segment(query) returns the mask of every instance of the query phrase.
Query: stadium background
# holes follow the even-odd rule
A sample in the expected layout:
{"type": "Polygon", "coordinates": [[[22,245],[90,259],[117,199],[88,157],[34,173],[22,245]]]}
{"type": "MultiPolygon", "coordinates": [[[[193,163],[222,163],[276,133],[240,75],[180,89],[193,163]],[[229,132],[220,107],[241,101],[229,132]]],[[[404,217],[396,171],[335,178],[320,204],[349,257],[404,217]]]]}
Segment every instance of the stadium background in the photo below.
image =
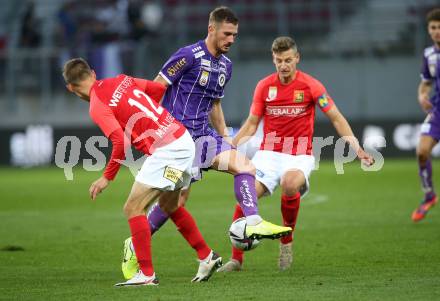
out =
{"type": "MultiPolygon", "coordinates": [[[[0,14],[0,300],[325,300],[440,300],[440,211],[435,207],[421,223],[414,224],[410,217],[422,196],[414,152],[420,123],[425,117],[417,103],[416,94],[423,48],[430,44],[424,19],[427,11],[440,4],[439,0],[259,0],[225,1],[63,0],[2,0],[0,14]],[[60,72],[63,62],[71,56],[83,56],[89,60],[100,76],[110,76],[120,72],[152,79],[163,63],[177,48],[206,37],[208,11],[219,4],[230,5],[240,18],[239,36],[229,55],[235,64],[232,79],[227,88],[223,106],[228,126],[238,127],[247,116],[255,83],[274,70],[269,49],[272,41],[277,35],[291,35],[298,41],[302,59],[299,68],[315,76],[324,83],[361,140],[371,136],[373,144],[385,137],[387,146],[380,149],[386,160],[380,172],[365,172],[358,161],[344,165],[344,174],[336,175],[334,162],[325,159],[311,178],[311,191],[302,201],[295,237],[293,269],[281,272],[277,268],[278,241],[265,241],[247,255],[243,272],[226,275],[216,273],[208,283],[194,286],[189,282],[198,268],[194,254],[170,222],[153,237],[153,261],[160,280],[159,288],[115,289],[113,284],[123,279],[120,269],[121,246],[129,231],[121,209],[134,179],[127,168],[122,168],[117,178],[95,203],[88,200],[89,185],[103,173],[95,161],[88,161],[93,168],[83,169],[83,159],[94,159],[85,151],[88,138],[102,134],[90,120],[86,103],[67,93],[60,72]],[[53,166],[56,144],[64,136],[78,136],[81,142],[81,160],[73,172],[73,181],[67,181],[63,169],[53,166]]],[[[230,224],[234,197],[232,177],[223,173],[206,172],[204,180],[193,185],[190,200],[187,205],[209,245],[227,260],[231,251],[227,231],[230,224]]],[[[282,220],[279,208],[280,193],[278,189],[274,195],[258,201],[263,218],[278,223],[282,220]]],[[[315,136],[337,135],[330,124],[319,111],[315,136]]],[[[434,180],[438,186],[439,160],[433,160],[434,180]]],[[[322,156],[332,159],[332,147],[327,146],[322,156]]],[[[97,147],[107,153],[110,147],[97,147]]]]}
{"type": "MultiPolygon", "coordinates": [[[[100,134],[87,115],[87,105],[66,92],[60,72],[63,62],[74,55],[88,58],[100,77],[109,77],[122,72],[140,77],[154,78],[163,63],[177,48],[206,37],[207,14],[217,4],[230,5],[240,18],[239,36],[229,55],[234,63],[233,77],[226,90],[226,95],[222,104],[228,126],[238,127],[246,117],[256,82],[274,70],[270,52],[271,41],[278,35],[290,35],[296,39],[302,56],[299,68],[321,80],[351,123],[358,137],[363,140],[368,136],[384,136],[388,145],[380,150],[386,156],[413,156],[417,141],[418,125],[424,117],[416,99],[422,50],[430,42],[426,32],[425,13],[439,1],[431,0],[355,0],[239,1],[191,1],[175,0],[155,1],[133,0],[62,1],[56,0],[16,0],[1,2],[0,23],[0,164],[20,166],[44,165],[53,162],[56,143],[63,136],[76,134],[84,144],[88,137],[100,134]]],[[[326,137],[335,133],[324,119],[322,113],[317,113],[316,136],[326,137]]],[[[331,149],[323,152],[323,157],[331,157],[331,149]]]]}

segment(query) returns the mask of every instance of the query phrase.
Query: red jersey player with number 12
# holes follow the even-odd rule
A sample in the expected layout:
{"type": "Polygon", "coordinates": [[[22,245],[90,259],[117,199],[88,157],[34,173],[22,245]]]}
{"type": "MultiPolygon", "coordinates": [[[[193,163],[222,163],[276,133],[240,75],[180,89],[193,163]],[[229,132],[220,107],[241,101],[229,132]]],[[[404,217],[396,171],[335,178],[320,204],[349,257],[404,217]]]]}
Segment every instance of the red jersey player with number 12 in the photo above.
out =
{"type": "Polygon", "coordinates": [[[124,211],[129,223],[133,244],[140,270],[128,281],[116,284],[119,286],[148,285],[157,285],[158,281],[154,272],[151,256],[151,236],[148,220],[145,213],[151,203],[160,196],[161,203],[183,236],[197,253],[200,263],[197,275],[193,280],[197,282],[208,280],[216,268],[221,265],[221,258],[209,248],[200,233],[192,217],[186,209],[177,206],[181,188],[190,184],[191,176],[191,169],[195,153],[195,145],[190,135],[182,124],[173,118],[169,112],[158,104],[166,89],[163,85],[150,81],[130,77],[122,74],[116,77],[97,81],[95,73],[83,59],[77,58],[68,61],[64,66],[63,74],[68,90],[83,99],[90,102],[90,116],[112,142],[112,154],[103,176],[92,184],[89,191],[93,200],[115,177],[125,156],[125,150],[133,144],[135,148],[148,156],[137,175],[131,191],[124,206],[124,211]]]}
{"type": "MultiPolygon", "coordinates": [[[[256,190],[259,198],[266,194],[272,194],[278,185],[282,188],[281,209],[284,225],[290,227],[294,230],[299,209],[300,197],[306,193],[309,187],[308,179],[314,167],[315,160],[312,153],[312,142],[314,127],[315,108],[317,105],[330,120],[340,136],[344,138],[356,152],[358,157],[367,165],[373,164],[374,159],[360,147],[347,121],[339,111],[323,85],[313,77],[295,68],[300,59],[296,44],[290,37],[278,37],[272,44],[273,61],[277,72],[270,75],[263,79],[257,84],[249,117],[239,131],[233,141],[234,145],[242,144],[255,134],[260,120],[264,120],[264,136],[259,150],[251,160],[256,168],[256,190]]],[[[279,269],[284,270],[290,267],[292,262],[292,244],[293,236],[291,234],[280,239],[279,269]]],[[[243,251],[233,248],[232,259],[218,270],[224,272],[241,270],[243,259],[243,251]]],[[[243,216],[240,206],[235,209],[234,220],[243,216]]]]}

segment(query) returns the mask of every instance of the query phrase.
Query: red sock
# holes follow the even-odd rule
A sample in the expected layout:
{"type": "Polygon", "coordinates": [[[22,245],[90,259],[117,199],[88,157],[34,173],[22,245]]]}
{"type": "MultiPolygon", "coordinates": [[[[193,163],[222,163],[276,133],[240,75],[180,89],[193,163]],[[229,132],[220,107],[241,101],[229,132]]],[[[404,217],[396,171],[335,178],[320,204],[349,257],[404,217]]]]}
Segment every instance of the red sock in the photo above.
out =
{"type": "Polygon", "coordinates": [[[151,235],[148,221],[146,215],[141,215],[130,218],[128,221],[130,228],[132,239],[132,241],[135,252],[140,268],[144,275],[149,276],[153,275],[154,271],[152,263],[151,250],[151,235]]]}
{"type": "Polygon", "coordinates": [[[206,243],[199,230],[193,218],[189,212],[183,207],[179,207],[176,211],[171,214],[170,217],[175,224],[178,230],[196,252],[200,260],[207,258],[210,254],[211,250],[206,243]]]}
{"type": "MultiPolygon", "coordinates": [[[[281,209],[283,220],[284,225],[290,227],[294,230],[295,228],[297,218],[300,206],[300,193],[298,193],[293,196],[288,196],[283,194],[281,198],[281,209]]],[[[285,236],[280,239],[282,244],[286,244],[292,242],[293,238],[293,230],[292,234],[285,236]]]]}
{"type": "MultiPolygon", "coordinates": [[[[232,247],[232,259],[234,259],[240,262],[241,264],[243,261],[243,251],[239,249],[232,247]]],[[[244,216],[243,212],[240,206],[237,204],[235,207],[234,215],[233,216],[233,221],[234,221],[244,216]]]]}

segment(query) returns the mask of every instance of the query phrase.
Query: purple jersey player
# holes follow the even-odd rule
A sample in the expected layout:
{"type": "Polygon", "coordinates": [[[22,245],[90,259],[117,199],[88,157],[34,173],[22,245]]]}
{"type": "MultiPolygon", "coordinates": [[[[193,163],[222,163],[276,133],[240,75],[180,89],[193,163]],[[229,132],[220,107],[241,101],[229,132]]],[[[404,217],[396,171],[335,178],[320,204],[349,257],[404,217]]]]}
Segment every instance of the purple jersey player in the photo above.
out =
{"type": "Polygon", "coordinates": [[[437,197],[434,191],[432,180],[432,165],[430,157],[433,147],[437,144],[440,139],[440,9],[438,8],[430,11],[427,16],[428,32],[433,42],[433,46],[426,48],[423,57],[423,64],[421,74],[421,81],[418,88],[418,100],[423,110],[428,114],[421,128],[421,137],[417,149],[417,155],[419,167],[419,173],[425,195],[421,203],[413,213],[412,218],[414,222],[418,222],[424,218],[431,207],[437,203],[437,197]],[[432,96],[430,96],[433,86],[435,87],[432,96]]]}
{"type": "Polygon", "coordinates": [[[211,54],[204,40],[202,40],[194,44],[184,47],[178,50],[165,64],[159,74],[159,81],[165,80],[165,84],[169,86],[163,100],[163,105],[171,110],[172,115],[183,121],[184,125],[195,139],[201,136],[212,135],[214,132],[209,125],[209,117],[213,106],[220,104],[219,100],[224,97],[224,88],[230,79],[232,72],[232,63],[223,53],[218,57],[211,54]]]}
{"type": "MultiPolygon", "coordinates": [[[[210,168],[234,174],[234,189],[236,198],[246,217],[248,226],[246,231],[248,236],[262,238],[277,238],[288,234],[293,230],[289,227],[281,227],[265,221],[259,216],[255,186],[255,168],[249,160],[234,149],[230,144],[230,140],[221,105],[221,100],[224,95],[224,89],[232,74],[232,63],[224,54],[228,52],[236,37],[238,30],[238,20],[234,13],[227,7],[218,7],[211,12],[209,17],[208,34],[206,39],[179,49],[164,65],[155,80],[167,86],[167,90],[162,102],[163,106],[187,128],[196,143],[196,156],[194,164],[197,168],[210,168]]],[[[156,230],[168,219],[164,209],[156,205],[150,210],[149,216],[152,231],[156,230]]],[[[184,204],[188,198],[189,192],[189,187],[182,194],[179,201],[180,206],[184,204]]]]}

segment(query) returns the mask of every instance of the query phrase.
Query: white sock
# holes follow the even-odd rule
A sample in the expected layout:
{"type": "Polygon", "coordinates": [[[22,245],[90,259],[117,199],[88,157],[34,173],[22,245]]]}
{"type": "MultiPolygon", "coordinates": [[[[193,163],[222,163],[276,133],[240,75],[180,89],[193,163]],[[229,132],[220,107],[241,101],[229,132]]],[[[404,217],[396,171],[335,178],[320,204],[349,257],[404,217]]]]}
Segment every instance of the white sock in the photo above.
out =
{"type": "Polygon", "coordinates": [[[263,220],[260,215],[249,215],[251,216],[246,216],[246,221],[247,225],[253,226],[258,224],[263,221],[263,220]]]}
{"type": "Polygon", "coordinates": [[[213,252],[212,249],[211,251],[207,257],[199,261],[203,262],[208,263],[212,256],[213,252]]]}

